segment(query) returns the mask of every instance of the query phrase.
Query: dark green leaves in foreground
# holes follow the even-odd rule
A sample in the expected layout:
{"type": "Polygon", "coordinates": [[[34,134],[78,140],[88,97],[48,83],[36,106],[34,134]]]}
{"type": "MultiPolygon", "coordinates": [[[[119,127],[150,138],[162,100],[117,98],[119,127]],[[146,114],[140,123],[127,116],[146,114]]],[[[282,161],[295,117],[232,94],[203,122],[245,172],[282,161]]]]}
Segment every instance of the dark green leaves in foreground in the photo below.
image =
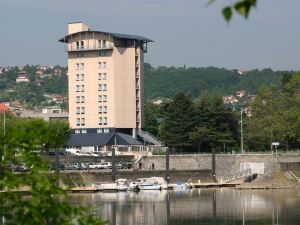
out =
{"type": "Polygon", "coordinates": [[[223,16],[226,21],[230,21],[231,17],[232,19],[233,11],[237,12],[237,13],[245,18],[248,18],[249,14],[251,9],[256,6],[256,4],[257,0],[240,0],[242,1],[237,1],[235,4],[224,7],[222,11],[223,16]]]}
{"type": "MultiPolygon", "coordinates": [[[[6,131],[0,130],[0,170],[0,216],[1,220],[4,224],[15,225],[68,225],[76,224],[81,225],[97,225],[104,224],[102,221],[90,214],[87,209],[76,207],[69,205],[65,191],[57,185],[57,176],[48,170],[48,164],[42,161],[41,157],[32,151],[40,151],[46,144],[51,147],[61,147],[66,141],[70,133],[70,129],[67,123],[60,121],[56,121],[46,122],[40,119],[34,119],[30,120],[17,118],[11,115],[7,115],[6,123],[6,131]],[[8,169],[10,164],[19,165],[25,163],[28,170],[27,172],[16,173],[8,169]],[[25,196],[19,193],[20,190],[26,190],[31,194],[25,196]]],[[[0,123],[2,129],[3,126],[3,118],[1,114],[0,123]]]]}

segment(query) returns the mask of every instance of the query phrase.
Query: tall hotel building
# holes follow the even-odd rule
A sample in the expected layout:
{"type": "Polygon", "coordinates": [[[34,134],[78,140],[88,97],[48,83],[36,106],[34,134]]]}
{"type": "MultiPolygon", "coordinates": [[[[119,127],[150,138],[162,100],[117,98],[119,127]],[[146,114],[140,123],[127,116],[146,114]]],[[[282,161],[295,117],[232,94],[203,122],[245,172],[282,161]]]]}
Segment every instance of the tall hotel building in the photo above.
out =
{"type": "Polygon", "coordinates": [[[144,120],[143,113],[143,75],[144,53],[147,52],[147,42],[151,42],[151,40],[143,37],[132,35],[114,33],[91,30],[86,24],[79,22],[68,24],[68,35],[58,41],[66,43],[66,49],[68,56],[68,82],[69,104],[69,122],[74,134],[76,138],[71,139],[71,145],[75,145],[89,141],[94,145],[100,145],[106,142],[102,139],[109,140],[112,134],[125,134],[122,137],[129,141],[128,136],[135,139],[143,127],[144,120]],[[86,138],[80,141],[80,137],[86,138]]]}

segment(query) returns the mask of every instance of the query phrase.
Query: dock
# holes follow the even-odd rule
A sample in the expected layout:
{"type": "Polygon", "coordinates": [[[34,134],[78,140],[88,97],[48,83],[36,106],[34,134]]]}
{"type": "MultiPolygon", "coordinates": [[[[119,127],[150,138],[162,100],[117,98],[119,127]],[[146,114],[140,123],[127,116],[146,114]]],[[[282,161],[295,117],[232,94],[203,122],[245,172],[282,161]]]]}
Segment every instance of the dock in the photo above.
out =
{"type": "Polygon", "coordinates": [[[189,183],[192,187],[193,188],[214,188],[231,187],[235,187],[243,183],[242,181],[234,181],[236,182],[220,183],[189,183]]]}

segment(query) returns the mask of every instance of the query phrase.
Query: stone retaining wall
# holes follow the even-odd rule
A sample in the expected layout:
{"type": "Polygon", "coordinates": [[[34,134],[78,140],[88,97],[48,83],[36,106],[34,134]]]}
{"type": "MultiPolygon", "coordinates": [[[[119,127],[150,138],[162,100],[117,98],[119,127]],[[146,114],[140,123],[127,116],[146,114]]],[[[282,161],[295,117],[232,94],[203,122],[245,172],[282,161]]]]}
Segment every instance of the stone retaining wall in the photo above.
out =
{"type": "MultiPolygon", "coordinates": [[[[247,163],[245,162],[256,163],[264,163],[264,168],[265,174],[269,174],[280,169],[280,162],[300,162],[300,156],[277,156],[270,154],[247,154],[243,155],[239,154],[232,155],[228,154],[216,154],[216,174],[219,179],[225,178],[233,175],[239,172],[241,163],[247,163]]],[[[170,170],[211,170],[212,164],[211,158],[211,154],[191,154],[189,155],[170,155],[170,170]]],[[[146,156],[148,157],[143,157],[142,161],[143,169],[150,169],[153,162],[156,169],[162,170],[165,169],[165,156],[146,156]]]]}

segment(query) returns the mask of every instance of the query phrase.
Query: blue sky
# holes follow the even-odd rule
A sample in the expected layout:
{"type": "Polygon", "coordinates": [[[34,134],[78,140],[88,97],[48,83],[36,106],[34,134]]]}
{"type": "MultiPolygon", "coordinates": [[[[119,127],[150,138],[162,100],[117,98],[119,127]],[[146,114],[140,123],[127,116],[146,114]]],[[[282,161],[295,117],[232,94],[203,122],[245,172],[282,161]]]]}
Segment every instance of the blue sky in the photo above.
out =
{"type": "Polygon", "coordinates": [[[66,55],[63,45],[57,41],[67,33],[67,22],[81,21],[93,26],[93,30],[99,30],[140,35],[156,41],[148,45],[148,52],[145,57],[145,61],[155,66],[181,66],[185,64],[189,67],[198,67],[213,66],[229,68],[252,69],[271,68],[275,70],[300,70],[300,0],[258,0],[257,9],[251,12],[250,18],[246,20],[235,15],[228,25],[221,16],[222,7],[235,0],[217,0],[215,4],[206,7],[207,0],[66,0],[0,0],[0,26],[1,30],[0,37],[0,66],[34,64],[52,64],[66,65],[66,55]]]}

